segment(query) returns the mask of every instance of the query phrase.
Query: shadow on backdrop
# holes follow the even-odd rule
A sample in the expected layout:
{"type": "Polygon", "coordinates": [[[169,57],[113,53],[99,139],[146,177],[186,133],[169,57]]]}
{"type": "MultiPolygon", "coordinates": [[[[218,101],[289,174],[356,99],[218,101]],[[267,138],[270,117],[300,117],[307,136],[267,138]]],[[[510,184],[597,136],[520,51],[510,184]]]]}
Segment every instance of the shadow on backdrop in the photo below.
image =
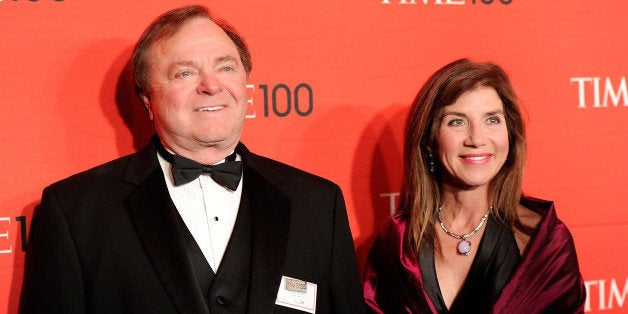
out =
{"type": "Polygon", "coordinates": [[[105,115],[114,127],[116,134],[117,147],[120,155],[124,155],[132,153],[144,147],[147,143],[154,131],[152,123],[149,119],[145,108],[135,94],[133,81],[130,71],[129,65],[132,47],[128,47],[124,52],[119,55],[108,71],[101,90],[101,103],[103,107],[103,111],[105,115]],[[110,109],[112,98],[115,102],[115,111],[110,109]],[[123,125],[119,125],[119,118],[122,118],[123,125]],[[112,88],[112,84],[115,84],[115,89],[112,88]],[[128,137],[130,132],[131,138],[128,137]]]}
{"type": "Polygon", "coordinates": [[[351,187],[354,204],[362,230],[371,230],[371,233],[362,233],[355,243],[359,270],[362,278],[367,256],[376,234],[380,227],[381,223],[391,216],[391,212],[395,210],[399,200],[399,193],[401,188],[403,169],[403,130],[407,114],[407,106],[397,105],[386,106],[386,110],[375,116],[364,130],[360,139],[354,157],[351,187]],[[365,208],[373,212],[364,212],[365,208]]]}

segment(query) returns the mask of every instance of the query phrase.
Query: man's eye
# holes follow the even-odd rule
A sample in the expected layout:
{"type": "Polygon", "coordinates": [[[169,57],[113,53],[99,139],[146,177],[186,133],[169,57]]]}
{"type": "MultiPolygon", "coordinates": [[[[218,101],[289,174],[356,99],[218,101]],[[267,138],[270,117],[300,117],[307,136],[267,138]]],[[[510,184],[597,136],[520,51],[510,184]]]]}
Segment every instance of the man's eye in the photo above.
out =
{"type": "Polygon", "coordinates": [[[179,72],[175,74],[175,77],[178,78],[183,77],[187,77],[191,75],[191,72],[189,71],[181,71],[183,72],[179,72]]]}

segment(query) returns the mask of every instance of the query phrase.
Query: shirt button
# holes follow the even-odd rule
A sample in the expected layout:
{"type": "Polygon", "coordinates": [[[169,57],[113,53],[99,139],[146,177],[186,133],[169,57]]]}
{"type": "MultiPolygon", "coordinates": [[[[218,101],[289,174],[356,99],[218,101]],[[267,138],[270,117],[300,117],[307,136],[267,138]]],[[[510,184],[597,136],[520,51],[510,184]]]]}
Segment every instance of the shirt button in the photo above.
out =
{"type": "Polygon", "coordinates": [[[226,305],[230,303],[228,299],[225,297],[221,295],[220,295],[216,297],[216,302],[220,305],[226,305]]]}

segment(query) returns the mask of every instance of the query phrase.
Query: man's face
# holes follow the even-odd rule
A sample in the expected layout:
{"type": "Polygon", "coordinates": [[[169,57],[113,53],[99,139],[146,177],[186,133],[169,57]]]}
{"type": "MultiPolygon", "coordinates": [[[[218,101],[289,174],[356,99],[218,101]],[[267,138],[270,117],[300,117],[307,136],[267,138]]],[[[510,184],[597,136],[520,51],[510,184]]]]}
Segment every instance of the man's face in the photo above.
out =
{"type": "Polygon", "coordinates": [[[157,41],[151,49],[150,97],[143,97],[144,102],[155,125],[155,129],[167,148],[185,156],[187,152],[194,152],[210,146],[223,150],[232,150],[237,145],[242,131],[246,110],[246,88],[247,76],[235,45],[223,30],[213,22],[205,18],[197,18],[187,22],[174,36],[157,41]]]}

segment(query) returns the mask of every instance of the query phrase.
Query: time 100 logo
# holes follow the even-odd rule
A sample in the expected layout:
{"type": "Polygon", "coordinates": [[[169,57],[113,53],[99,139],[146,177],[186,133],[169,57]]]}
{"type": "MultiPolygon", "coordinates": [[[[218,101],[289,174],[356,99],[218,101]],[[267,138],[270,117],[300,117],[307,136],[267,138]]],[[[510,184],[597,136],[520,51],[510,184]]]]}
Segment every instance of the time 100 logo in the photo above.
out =
{"type": "Polygon", "coordinates": [[[512,4],[510,3],[514,0],[472,0],[471,2],[472,4],[481,3],[488,5],[492,4],[493,2],[497,3],[506,4],[504,5],[512,4]]]}
{"type": "MultiPolygon", "coordinates": [[[[293,87],[286,84],[280,83],[278,84],[261,84],[257,85],[258,89],[262,91],[261,95],[263,104],[263,117],[269,117],[273,116],[280,117],[287,117],[291,115],[297,115],[303,117],[308,116],[314,111],[314,95],[312,87],[306,83],[301,83],[293,87]]],[[[256,118],[256,111],[252,108],[246,118],[256,118]]],[[[253,98],[247,100],[249,108],[253,107],[253,98]]],[[[255,85],[249,84],[246,89],[255,89],[255,85]]]]}
{"type": "MultiPolygon", "coordinates": [[[[469,0],[381,0],[380,4],[389,4],[412,5],[422,4],[425,5],[431,4],[438,5],[463,5],[467,4],[469,0]]],[[[500,3],[506,5],[512,4],[513,0],[470,0],[470,4],[482,4],[489,5],[495,3],[500,3]]]]}

